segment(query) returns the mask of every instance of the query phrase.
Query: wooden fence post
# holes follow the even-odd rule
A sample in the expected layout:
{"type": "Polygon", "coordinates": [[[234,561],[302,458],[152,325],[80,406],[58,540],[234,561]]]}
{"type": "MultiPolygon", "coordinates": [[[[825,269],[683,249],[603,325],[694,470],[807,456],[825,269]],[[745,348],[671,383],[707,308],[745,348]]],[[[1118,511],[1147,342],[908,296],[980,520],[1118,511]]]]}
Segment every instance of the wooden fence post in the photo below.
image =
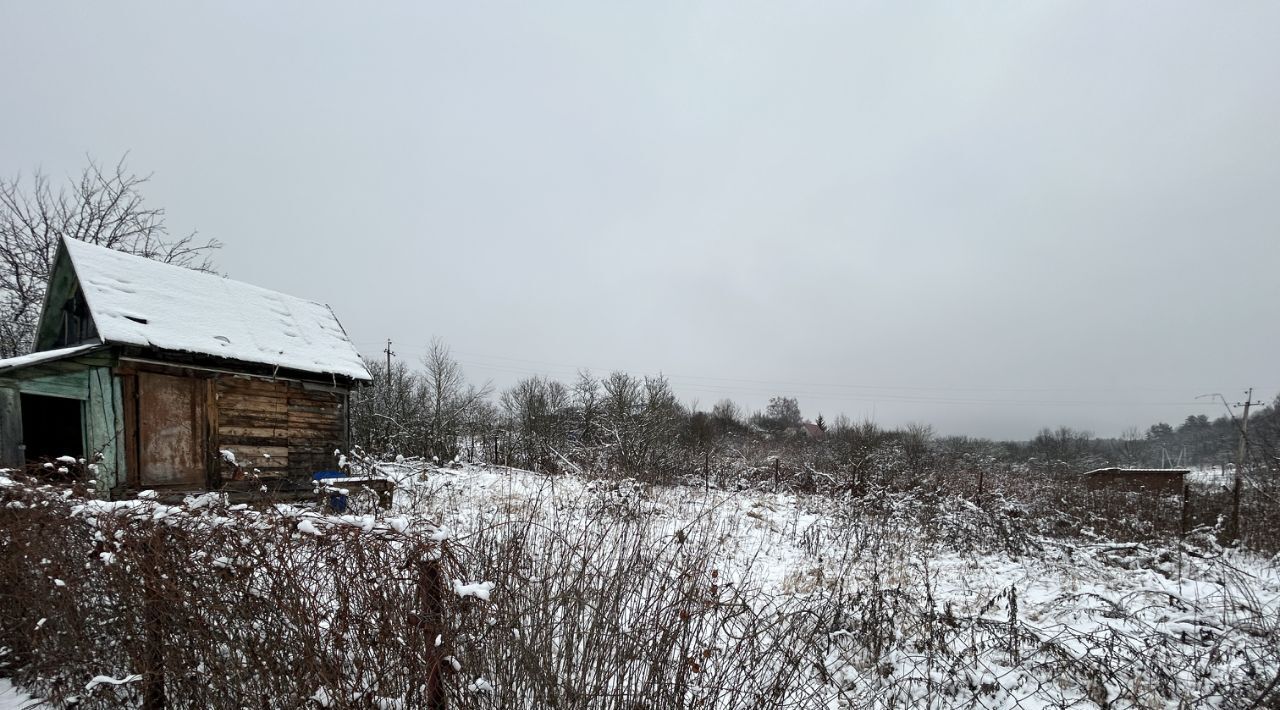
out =
{"type": "Polygon", "coordinates": [[[1190,507],[1189,503],[1190,483],[1184,482],[1182,491],[1181,512],[1181,536],[1185,537],[1189,531],[1190,527],[1190,507]]]}
{"type": "Polygon", "coordinates": [[[1230,527],[1229,534],[1229,541],[1233,542],[1239,539],[1240,533],[1240,508],[1242,485],[1242,478],[1239,465],[1237,465],[1232,492],[1232,506],[1230,527]]]}
{"type": "Polygon", "coordinates": [[[440,558],[422,560],[418,566],[417,599],[418,623],[423,633],[423,638],[429,646],[428,656],[429,662],[425,703],[422,707],[428,710],[447,710],[447,698],[443,675],[446,652],[444,641],[444,603],[445,583],[440,558]]]}
{"type": "Polygon", "coordinates": [[[159,588],[163,568],[162,541],[158,523],[151,523],[157,527],[148,539],[146,550],[147,565],[143,572],[143,611],[144,663],[142,683],[142,710],[163,710],[166,706],[164,658],[164,630],[166,625],[163,616],[165,605],[164,596],[159,588]]]}

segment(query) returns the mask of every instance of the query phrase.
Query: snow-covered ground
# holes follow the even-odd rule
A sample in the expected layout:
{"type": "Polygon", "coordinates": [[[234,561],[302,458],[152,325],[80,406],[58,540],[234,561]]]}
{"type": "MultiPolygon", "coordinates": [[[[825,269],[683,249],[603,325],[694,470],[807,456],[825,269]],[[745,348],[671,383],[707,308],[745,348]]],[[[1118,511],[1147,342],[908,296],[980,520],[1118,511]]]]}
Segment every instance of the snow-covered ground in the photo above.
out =
{"type": "Polygon", "coordinates": [[[0,710],[38,710],[42,707],[35,699],[13,686],[8,679],[0,678],[0,710]]]}
{"type": "MultiPolygon", "coordinates": [[[[391,467],[401,478],[390,519],[402,527],[421,521],[449,540],[460,568],[449,586],[460,602],[454,661],[473,708],[539,707],[560,698],[566,707],[630,708],[629,698],[645,695],[650,706],[766,707],[1121,708],[1235,707],[1256,697],[1280,670],[1280,560],[1218,547],[1207,535],[1162,543],[1113,541],[1083,533],[1048,535],[1014,503],[882,492],[858,499],[666,485],[475,467],[417,469],[410,463],[391,467]]],[[[0,710],[27,706],[33,701],[0,680],[0,710]]]]}
{"type": "MultiPolygon", "coordinates": [[[[907,705],[937,703],[944,707],[1101,707],[1106,705],[1160,707],[1228,705],[1243,679],[1276,672],[1264,641],[1280,616],[1280,568],[1275,560],[1217,547],[1207,538],[1162,546],[1077,536],[1053,537],[1020,533],[1017,508],[993,511],[956,499],[918,509],[910,498],[882,500],[877,515],[864,514],[866,502],[754,491],[733,492],[684,486],[655,487],[566,476],[552,478],[518,470],[436,469],[405,488],[397,503],[402,509],[443,523],[465,548],[469,539],[514,521],[535,520],[564,538],[578,526],[608,526],[643,517],[646,543],[661,546],[695,537],[708,543],[719,580],[751,591],[758,604],[813,603],[878,595],[905,600],[884,641],[872,650],[856,636],[869,634],[865,619],[834,629],[821,641],[825,708],[890,704],[886,691],[907,705]],[[968,635],[928,627],[938,619],[962,619],[968,635]]],[[[583,536],[585,546],[612,544],[609,534],[583,536]]],[[[495,579],[494,604],[514,592],[495,579]]]]}
{"type": "MultiPolygon", "coordinates": [[[[793,591],[804,577],[837,570],[841,559],[830,535],[826,544],[813,545],[815,534],[850,525],[844,503],[819,496],[754,491],[732,492],[684,486],[650,487],[628,481],[618,483],[573,476],[550,477],[516,469],[467,468],[433,470],[398,496],[397,505],[440,522],[457,537],[491,521],[491,514],[501,509],[550,516],[576,510],[586,513],[602,506],[643,511],[659,518],[658,524],[671,536],[697,522],[714,521],[716,527],[733,530],[723,541],[722,555],[765,574],[758,582],[780,592],[793,591]]],[[[1221,594],[1214,581],[1195,579],[1202,566],[1190,558],[1159,560],[1150,569],[1134,564],[1111,564],[1118,558],[1153,551],[1144,544],[1073,538],[1060,540],[1039,538],[1040,554],[1015,556],[989,551],[953,552],[930,556],[926,561],[942,598],[960,602],[1013,586],[1025,592],[1031,605],[1055,598],[1064,591],[1113,599],[1135,592],[1176,596],[1197,604],[1221,594]]],[[[1280,608],[1280,562],[1228,551],[1232,563],[1252,581],[1261,602],[1280,608]]],[[[895,544],[915,546],[918,552],[933,552],[915,535],[921,531],[901,530],[895,544]]]]}
{"type": "Polygon", "coordinates": [[[1234,480],[1234,466],[1224,467],[1199,467],[1191,469],[1188,479],[1189,483],[1207,488],[1229,488],[1234,480]]]}

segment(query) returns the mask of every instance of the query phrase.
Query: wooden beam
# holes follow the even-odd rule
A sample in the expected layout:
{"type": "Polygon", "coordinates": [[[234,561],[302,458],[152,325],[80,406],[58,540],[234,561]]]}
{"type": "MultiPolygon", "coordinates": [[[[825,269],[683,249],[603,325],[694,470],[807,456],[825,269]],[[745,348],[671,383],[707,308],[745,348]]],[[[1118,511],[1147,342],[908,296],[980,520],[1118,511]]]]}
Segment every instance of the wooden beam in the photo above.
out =
{"type": "Polygon", "coordinates": [[[21,405],[20,393],[16,389],[0,388],[0,468],[21,468],[24,463],[19,447],[23,440],[21,405]]]}

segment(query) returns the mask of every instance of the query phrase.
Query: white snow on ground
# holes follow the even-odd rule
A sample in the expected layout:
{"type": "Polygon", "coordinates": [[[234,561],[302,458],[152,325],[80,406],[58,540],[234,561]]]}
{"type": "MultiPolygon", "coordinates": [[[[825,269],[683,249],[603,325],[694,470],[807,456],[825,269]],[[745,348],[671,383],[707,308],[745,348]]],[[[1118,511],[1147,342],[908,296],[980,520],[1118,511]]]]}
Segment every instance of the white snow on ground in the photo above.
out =
{"type": "MultiPolygon", "coordinates": [[[[548,477],[516,469],[467,468],[430,470],[415,486],[402,487],[396,505],[411,506],[461,535],[484,509],[518,503],[539,505],[548,513],[601,503],[618,506],[639,506],[662,517],[672,533],[709,514],[724,525],[735,529],[737,541],[727,548],[744,560],[764,558],[770,561],[771,583],[781,589],[797,582],[796,577],[814,569],[815,555],[803,549],[805,534],[830,525],[839,503],[826,497],[752,491],[734,492],[685,486],[649,487],[629,482],[614,483],[571,476],[548,477]]],[[[1200,583],[1190,580],[1170,581],[1162,572],[1177,574],[1177,569],[1100,570],[1089,565],[1089,552],[1142,551],[1145,545],[1081,540],[1076,544],[1069,542],[1052,543],[1042,556],[1013,559],[1003,554],[937,556],[928,560],[938,574],[934,581],[961,596],[972,596],[975,591],[1007,588],[1011,583],[1025,589],[1032,600],[1049,597],[1065,588],[1076,594],[1113,592],[1106,596],[1117,596],[1123,586],[1154,593],[1183,593],[1200,583]],[[1110,572],[1094,580],[1091,575],[1110,572]]],[[[1247,568],[1256,578],[1265,600],[1280,607],[1280,569],[1246,557],[1238,562],[1258,564],[1247,568]]],[[[1189,562],[1185,562],[1185,575],[1195,573],[1189,562]]]]}
{"type": "Polygon", "coordinates": [[[1230,488],[1234,481],[1234,467],[1228,466],[1226,467],[1204,467],[1191,469],[1188,479],[1190,483],[1208,488],[1213,487],[1219,487],[1230,488]]]}
{"type": "Polygon", "coordinates": [[[0,678],[0,710],[39,710],[44,707],[35,699],[13,686],[8,679],[0,678]]]}
{"type": "MultiPolygon", "coordinates": [[[[1031,634],[1060,653],[1088,662],[1116,645],[1119,658],[1169,657],[1178,663],[1178,680],[1190,692],[1212,685],[1206,678],[1229,684],[1243,669],[1204,662],[1204,644],[1220,644],[1224,652],[1251,644],[1249,622],[1236,606],[1241,597],[1268,619],[1280,614],[1280,570],[1275,562],[1246,552],[1224,551],[1214,562],[1197,557],[1197,552],[1082,537],[1064,539],[1036,538],[1039,549],[1029,554],[1005,553],[986,545],[967,546],[963,539],[949,545],[965,553],[925,540],[918,529],[887,530],[891,540],[858,539],[858,520],[832,498],[752,491],[734,492],[686,486],[652,488],[628,482],[591,481],[575,476],[548,477],[525,471],[466,467],[432,470],[406,479],[397,500],[398,510],[423,516],[449,529],[461,545],[471,533],[509,514],[551,520],[579,516],[585,526],[602,505],[632,511],[655,521],[663,535],[676,539],[697,523],[707,524],[720,535],[717,553],[723,579],[783,596],[804,595],[840,583],[847,592],[874,591],[869,580],[878,579],[878,590],[897,588],[923,598],[926,584],[934,607],[999,625],[1016,617],[1031,634]],[[883,544],[883,553],[865,554],[867,547],[883,544]]],[[[1097,700],[1077,688],[1059,688],[1004,659],[997,648],[974,662],[974,684],[998,683],[1005,700],[1023,708],[1052,707],[1064,703],[1094,708],[1097,700]]],[[[831,661],[845,664],[847,682],[873,689],[881,672],[910,686],[913,677],[935,672],[936,656],[899,649],[891,650],[887,665],[861,667],[857,652],[831,661]]],[[[496,586],[491,592],[500,604],[503,588],[496,586]]],[[[903,639],[916,631],[902,628],[903,639]]],[[[1203,706],[1219,705],[1208,697],[1203,706]]]]}
{"type": "MultiPolygon", "coordinates": [[[[696,528],[712,533],[699,539],[715,544],[715,566],[724,584],[756,589],[775,599],[801,599],[837,588],[847,595],[898,590],[914,597],[916,606],[927,593],[930,608],[952,610],[957,618],[979,620],[975,633],[1012,627],[1012,617],[1056,658],[1087,665],[1105,652],[1121,662],[1108,686],[1095,689],[1036,675],[1035,663],[1012,662],[999,640],[952,648],[950,656],[912,649],[911,640],[928,638],[921,629],[903,625],[882,656],[869,657],[844,627],[831,626],[831,653],[824,660],[832,685],[830,708],[868,706],[883,688],[907,692],[902,702],[923,701],[920,678],[936,685],[953,682],[957,670],[970,686],[991,687],[989,707],[1102,707],[1117,696],[1116,683],[1145,683],[1146,678],[1124,675],[1127,663],[1153,658],[1179,664],[1172,671],[1183,698],[1204,691],[1199,707],[1225,706],[1212,689],[1238,681],[1246,670],[1231,660],[1255,647],[1262,633],[1243,607],[1272,619],[1280,615],[1280,561],[1242,552],[1217,550],[1209,560],[1202,549],[1162,548],[1079,536],[1067,539],[1036,538],[1034,552],[1007,552],[990,543],[965,539],[982,531],[963,528],[965,513],[986,514],[968,502],[941,512],[950,517],[933,534],[961,533],[942,544],[912,525],[858,518],[858,503],[826,497],[755,491],[725,491],[694,486],[649,487],[630,481],[603,481],[574,476],[545,476],[525,471],[474,467],[424,469],[408,464],[383,469],[400,477],[394,510],[382,517],[325,515],[288,507],[299,519],[299,532],[315,535],[337,524],[402,532],[421,526],[466,548],[468,537],[508,518],[544,521],[549,525],[608,524],[608,519],[644,519],[656,532],[648,540],[683,542],[696,528]]],[[[503,605],[507,589],[487,578],[452,579],[455,594],[503,605]]],[[[40,706],[0,679],[0,710],[40,706]]],[[[102,509],[141,509],[153,503],[137,501],[94,501],[78,508],[76,514],[102,509]]],[[[503,679],[491,674],[475,681],[473,690],[488,692],[503,679]]],[[[1140,707],[1175,707],[1154,696],[1140,707]]]]}

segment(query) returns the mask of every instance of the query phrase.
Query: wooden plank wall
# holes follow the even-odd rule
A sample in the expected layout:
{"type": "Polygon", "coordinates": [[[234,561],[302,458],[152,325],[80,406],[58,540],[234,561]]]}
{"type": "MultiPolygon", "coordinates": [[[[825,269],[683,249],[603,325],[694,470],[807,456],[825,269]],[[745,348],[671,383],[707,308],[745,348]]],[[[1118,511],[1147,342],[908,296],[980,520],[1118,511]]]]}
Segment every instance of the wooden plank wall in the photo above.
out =
{"type": "Polygon", "coordinates": [[[15,388],[0,386],[0,468],[10,467],[20,469],[24,463],[19,447],[23,440],[20,400],[20,392],[15,388]]]}
{"type": "Polygon", "coordinates": [[[88,456],[101,455],[97,463],[97,479],[99,491],[105,493],[125,483],[127,472],[125,452],[125,405],[119,381],[108,367],[94,367],[88,371],[88,399],[85,405],[85,429],[86,451],[88,456]]]}
{"type": "Polygon", "coordinates": [[[321,390],[310,390],[299,384],[295,384],[290,388],[289,403],[289,445],[291,466],[296,472],[309,476],[316,471],[333,470],[338,466],[334,450],[347,451],[346,428],[345,394],[321,390]]]}
{"type": "Polygon", "coordinates": [[[265,475],[309,478],[313,472],[336,468],[335,449],[346,450],[345,394],[305,388],[301,383],[234,376],[219,376],[215,384],[217,403],[217,435],[219,448],[233,451],[239,463],[248,471],[257,468],[265,475]]]}
{"type": "Polygon", "coordinates": [[[76,371],[59,374],[50,374],[19,380],[17,386],[22,393],[85,400],[89,399],[89,373],[87,368],[82,367],[76,371]]]}

